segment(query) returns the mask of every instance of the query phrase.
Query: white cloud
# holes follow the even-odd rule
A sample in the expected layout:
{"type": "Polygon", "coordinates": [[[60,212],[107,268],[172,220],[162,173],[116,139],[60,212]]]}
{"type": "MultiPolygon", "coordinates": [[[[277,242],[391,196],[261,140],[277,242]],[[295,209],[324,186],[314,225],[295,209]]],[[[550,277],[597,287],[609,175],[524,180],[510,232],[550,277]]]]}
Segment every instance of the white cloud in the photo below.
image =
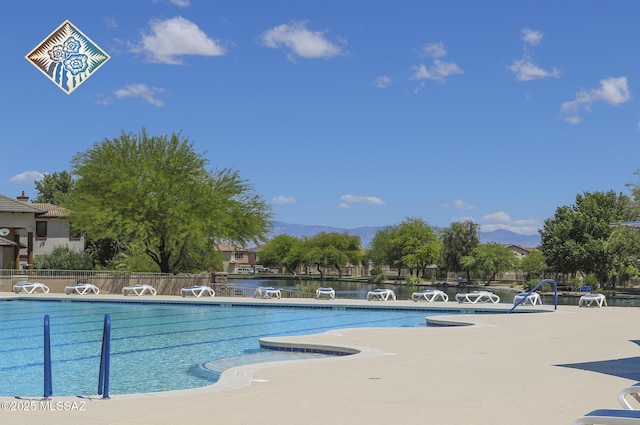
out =
{"type": "Polygon", "coordinates": [[[522,34],[522,41],[528,44],[533,46],[537,45],[542,41],[543,37],[543,33],[538,31],[533,30],[526,28],[525,28],[521,30],[522,34]]]}
{"type": "Polygon", "coordinates": [[[524,53],[522,58],[513,61],[507,68],[514,73],[517,81],[528,81],[552,77],[556,78],[561,75],[561,71],[553,67],[550,71],[544,69],[538,65],[534,63],[529,53],[527,46],[535,46],[541,43],[544,33],[530,29],[525,28],[521,30],[522,36],[521,38],[524,44],[524,53]]]}
{"type": "Polygon", "coordinates": [[[476,207],[465,202],[461,200],[454,200],[453,202],[446,204],[441,205],[445,208],[450,208],[455,209],[466,210],[475,209],[476,207]]]}
{"type": "Polygon", "coordinates": [[[429,67],[423,64],[417,66],[413,66],[412,69],[414,72],[411,78],[417,80],[432,80],[442,82],[444,82],[448,76],[456,74],[463,74],[463,71],[456,63],[444,62],[435,59],[433,66],[429,67]]]}
{"type": "Polygon", "coordinates": [[[384,205],[387,203],[377,197],[369,196],[362,196],[346,194],[346,195],[341,196],[341,201],[344,203],[355,203],[373,205],[384,205]]]}
{"type": "Polygon", "coordinates": [[[350,207],[347,203],[341,202],[338,204],[338,208],[345,209],[351,208],[350,207]]]}
{"type": "Polygon", "coordinates": [[[385,75],[376,78],[375,82],[374,80],[374,85],[378,88],[386,88],[392,83],[392,79],[389,77],[385,75]]]}
{"type": "Polygon", "coordinates": [[[190,6],[190,0],[153,0],[154,3],[164,2],[173,4],[180,7],[186,7],[190,6]]]}
{"type": "Polygon", "coordinates": [[[297,200],[293,197],[289,197],[282,195],[280,195],[272,199],[273,204],[293,204],[297,203],[297,200]]]}
{"type": "Polygon", "coordinates": [[[555,68],[550,71],[546,71],[531,61],[531,58],[525,56],[524,59],[516,60],[507,68],[515,74],[518,81],[527,81],[551,77],[560,77],[561,72],[555,68]]]}
{"type": "Polygon", "coordinates": [[[481,230],[487,232],[498,230],[508,230],[518,234],[523,234],[528,235],[537,233],[539,228],[538,220],[532,219],[523,219],[512,221],[511,217],[505,211],[500,211],[483,216],[480,221],[481,230]]]}
{"type": "Polygon", "coordinates": [[[164,88],[150,87],[144,84],[130,84],[122,88],[115,90],[114,93],[118,99],[127,98],[136,98],[141,99],[155,106],[161,107],[165,105],[162,100],[155,98],[156,94],[165,92],[164,88]]]}
{"type": "Polygon", "coordinates": [[[105,17],[104,20],[105,23],[108,28],[116,28],[118,27],[117,20],[116,22],[115,18],[109,17],[105,17]]]}
{"type": "Polygon", "coordinates": [[[342,53],[342,48],[327,39],[324,32],[320,31],[312,31],[306,28],[306,22],[293,21],[289,24],[283,24],[270,29],[260,35],[260,40],[266,47],[275,48],[286,47],[289,51],[288,56],[290,60],[293,60],[293,56],[296,56],[308,59],[319,58],[329,59],[342,53]]]}
{"type": "Polygon", "coordinates": [[[8,180],[13,183],[23,184],[24,183],[32,184],[36,181],[39,181],[43,179],[46,173],[39,172],[39,171],[32,170],[30,171],[26,171],[22,173],[15,175],[8,180]]]}
{"type": "Polygon", "coordinates": [[[442,42],[436,43],[429,43],[422,47],[422,56],[427,56],[435,58],[444,57],[447,53],[442,42]]]}
{"type": "Polygon", "coordinates": [[[182,64],[182,60],[177,57],[184,55],[217,56],[225,55],[226,51],[218,41],[210,38],[193,22],[179,16],[165,20],[151,20],[151,33],[143,35],[140,45],[132,46],[133,52],[141,52],[147,55],[153,62],[177,65],[182,64]]]}
{"type": "Polygon", "coordinates": [[[564,116],[564,120],[574,124],[581,122],[581,118],[578,114],[584,109],[586,111],[591,111],[591,105],[596,102],[604,102],[613,106],[617,106],[627,102],[631,99],[631,94],[628,85],[626,76],[601,80],[599,89],[582,90],[576,94],[576,100],[564,102],[561,106],[561,111],[564,116]]]}
{"type": "Polygon", "coordinates": [[[481,218],[482,221],[487,222],[509,223],[511,222],[511,220],[510,216],[506,213],[502,211],[501,211],[486,215],[481,218]]]}

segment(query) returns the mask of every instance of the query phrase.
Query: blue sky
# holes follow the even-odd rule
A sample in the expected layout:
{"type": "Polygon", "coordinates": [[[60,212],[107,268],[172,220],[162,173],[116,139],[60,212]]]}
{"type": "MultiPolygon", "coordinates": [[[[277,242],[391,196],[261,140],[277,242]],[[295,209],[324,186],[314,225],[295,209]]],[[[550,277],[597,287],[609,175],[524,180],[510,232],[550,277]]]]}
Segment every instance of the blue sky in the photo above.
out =
{"type": "Polygon", "coordinates": [[[146,128],[151,136],[181,132],[209,161],[210,168],[235,168],[273,208],[275,220],[298,224],[320,224],[343,228],[398,224],[408,217],[420,217],[436,227],[471,218],[486,231],[505,229],[533,235],[559,206],[573,204],[577,193],[612,190],[628,194],[626,184],[639,181],[640,106],[635,95],[640,92],[640,2],[634,1],[409,1],[347,0],[299,1],[119,0],[46,2],[28,0],[0,5],[2,16],[0,86],[2,166],[0,170],[0,194],[36,196],[33,182],[44,174],[69,170],[71,158],[99,141],[146,128]],[[66,94],[24,57],[67,19],[111,57],[71,94],[66,94]]]}

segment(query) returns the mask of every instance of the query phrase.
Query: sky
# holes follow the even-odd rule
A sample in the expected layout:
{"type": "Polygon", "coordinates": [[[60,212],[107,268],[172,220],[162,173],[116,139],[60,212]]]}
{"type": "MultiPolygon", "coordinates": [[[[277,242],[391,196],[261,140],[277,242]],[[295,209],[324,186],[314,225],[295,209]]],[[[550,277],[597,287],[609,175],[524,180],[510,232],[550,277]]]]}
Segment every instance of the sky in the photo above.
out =
{"type": "Polygon", "coordinates": [[[601,1],[481,1],[335,0],[311,1],[112,0],[47,2],[27,0],[2,3],[3,30],[0,34],[0,87],[1,145],[0,195],[37,197],[34,182],[51,173],[71,170],[71,159],[101,141],[144,130],[152,136],[178,133],[208,160],[208,169],[235,169],[272,208],[274,220],[293,224],[324,225],[347,229],[398,224],[408,218],[421,218],[432,226],[445,227],[455,221],[474,220],[485,231],[505,229],[522,234],[535,234],[560,206],[573,205],[578,194],[601,191],[629,194],[628,184],[640,183],[640,104],[636,97],[640,90],[640,2],[635,0],[601,1]],[[69,93],[62,89],[26,57],[67,20],[110,57],[69,93]]]}

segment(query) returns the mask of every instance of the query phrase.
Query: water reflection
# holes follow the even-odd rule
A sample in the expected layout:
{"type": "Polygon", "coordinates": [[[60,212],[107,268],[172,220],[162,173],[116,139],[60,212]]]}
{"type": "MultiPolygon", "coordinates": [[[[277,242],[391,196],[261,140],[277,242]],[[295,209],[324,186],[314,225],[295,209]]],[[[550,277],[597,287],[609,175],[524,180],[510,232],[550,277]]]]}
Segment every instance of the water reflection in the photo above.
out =
{"type": "MultiPolygon", "coordinates": [[[[422,286],[418,287],[403,285],[386,285],[357,282],[325,282],[325,286],[330,286],[334,288],[337,298],[356,299],[366,299],[367,292],[379,288],[388,288],[394,291],[398,299],[409,299],[414,291],[426,289],[422,286]]],[[[233,283],[239,286],[252,288],[260,286],[271,286],[283,289],[295,289],[298,284],[313,283],[318,284],[318,281],[283,279],[229,279],[229,283],[233,283]]],[[[640,307],[640,299],[628,297],[607,297],[608,306],[640,307]]],[[[455,300],[455,295],[460,292],[468,292],[478,290],[486,290],[486,288],[468,286],[464,287],[452,286],[441,286],[437,288],[446,292],[450,300],[455,300]]],[[[578,305],[580,295],[564,295],[559,290],[558,299],[558,305],[578,305]]],[[[489,289],[500,297],[502,302],[512,303],[515,291],[508,289],[494,289],[489,289]]],[[[553,294],[541,294],[543,304],[553,305],[553,294]]]]}

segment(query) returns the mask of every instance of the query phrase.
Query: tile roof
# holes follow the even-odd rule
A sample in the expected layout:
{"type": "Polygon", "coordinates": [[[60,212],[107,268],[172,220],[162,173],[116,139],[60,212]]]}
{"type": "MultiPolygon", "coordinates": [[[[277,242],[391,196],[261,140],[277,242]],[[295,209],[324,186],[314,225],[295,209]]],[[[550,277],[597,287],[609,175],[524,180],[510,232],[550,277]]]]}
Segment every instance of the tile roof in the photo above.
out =
{"type": "Polygon", "coordinates": [[[44,211],[44,214],[37,216],[40,218],[64,218],[69,217],[70,214],[68,209],[53,204],[47,203],[32,203],[31,205],[39,210],[44,211]]]}
{"type": "Polygon", "coordinates": [[[29,213],[42,214],[43,210],[29,204],[17,200],[0,194],[0,212],[17,213],[29,213]]]}

